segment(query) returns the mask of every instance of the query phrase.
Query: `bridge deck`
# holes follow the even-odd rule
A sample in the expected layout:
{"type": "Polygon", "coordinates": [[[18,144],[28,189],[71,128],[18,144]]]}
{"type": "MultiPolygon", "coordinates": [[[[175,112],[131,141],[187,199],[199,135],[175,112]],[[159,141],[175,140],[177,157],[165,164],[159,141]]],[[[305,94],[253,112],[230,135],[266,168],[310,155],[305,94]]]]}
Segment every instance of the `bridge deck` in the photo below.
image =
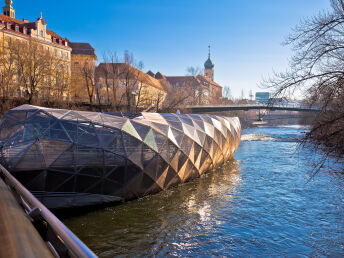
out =
{"type": "Polygon", "coordinates": [[[239,111],[258,110],[264,109],[273,111],[277,110],[286,111],[310,112],[319,112],[320,110],[319,108],[315,107],[300,106],[290,105],[273,105],[249,104],[247,105],[207,105],[189,106],[188,108],[192,113],[209,112],[235,111],[239,111]]]}
{"type": "Polygon", "coordinates": [[[0,257],[53,257],[47,246],[40,236],[23,210],[19,205],[8,186],[4,182],[0,177],[0,253],[0,257]]]}

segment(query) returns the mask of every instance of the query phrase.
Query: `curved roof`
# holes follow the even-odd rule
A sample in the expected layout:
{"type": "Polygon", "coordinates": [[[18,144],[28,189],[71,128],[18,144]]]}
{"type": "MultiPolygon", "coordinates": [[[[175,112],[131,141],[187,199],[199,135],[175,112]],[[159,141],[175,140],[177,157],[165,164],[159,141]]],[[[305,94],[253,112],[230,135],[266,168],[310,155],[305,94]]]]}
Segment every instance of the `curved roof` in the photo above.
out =
{"type": "Polygon", "coordinates": [[[210,69],[214,68],[214,64],[212,60],[210,59],[210,55],[204,64],[205,69],[210,69]]]}

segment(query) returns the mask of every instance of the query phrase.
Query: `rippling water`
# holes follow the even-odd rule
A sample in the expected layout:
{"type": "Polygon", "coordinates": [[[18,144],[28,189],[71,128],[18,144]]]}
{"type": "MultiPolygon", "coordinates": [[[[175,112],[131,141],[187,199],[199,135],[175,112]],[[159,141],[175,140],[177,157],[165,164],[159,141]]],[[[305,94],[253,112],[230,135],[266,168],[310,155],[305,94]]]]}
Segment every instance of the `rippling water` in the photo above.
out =
{"type": "Polygon", "coordinates": [[[101,257],[126,256],[206,256],[210,255],[229,256],[344,256],[344,178],[322,171],[310,181],[312,162],[317,160],[317,156],[308,150],[298,148],[297,141],[306,129],[305,127],[289,126],[290,127],[258,128],[245,130],[240,146],[233,160],[221,168],[211,172],[201,178],[161,193],[114,207],[96,211],[64,221],[85,243],[101,257]]]}

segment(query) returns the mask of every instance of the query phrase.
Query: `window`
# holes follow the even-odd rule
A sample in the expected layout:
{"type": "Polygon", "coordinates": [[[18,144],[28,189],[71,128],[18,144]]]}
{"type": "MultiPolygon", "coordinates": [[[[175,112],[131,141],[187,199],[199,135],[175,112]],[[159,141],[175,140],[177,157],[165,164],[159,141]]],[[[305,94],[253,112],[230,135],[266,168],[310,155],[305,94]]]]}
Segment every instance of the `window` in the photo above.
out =
{"type": "Polygon", "coordinates": [[[47,50],[48,51],[50,51],[50,47],[48,45],[47,50]]]}
{"type": "Polygon", "coordinates": [[[121,85],[122,88],[125,88],[126,84],[125,82],[122,82],[121,85]]]}
{"type": "Polygon", "coordinates": [[[11,29],[11,24],[7,24],[7,29],[11,29]]]}
{"type": "Polygon", "coordinates": [[[63,51],[60,51],[60,57],[63,58],[63,51]]]}
{"type": "Polygon", "coordinates": [[[58,50],[54,49],[54,56],[57,57],[57,51],[58,50]]]}
{"type": "Polygon", "coordinates": [[[17,32],[19,32],[19,27],[17,25],[15,28],[16,33],[17,32]]]}
{"type": "Polygon", "coordinates": [[[24,34],[27,34],[27,28],[24,28],[23,31],[24,34]]]}
{"type": "Polygon", "coordinates": [[[66,52],[66,57],[67,61],[69,58],[69,54],[70,53],[66,52]]]}
{"type": "Polygon", "coordinates": [[[40,33],[40,37],[43,37],[43,30],[41,30],[40,33]]]}

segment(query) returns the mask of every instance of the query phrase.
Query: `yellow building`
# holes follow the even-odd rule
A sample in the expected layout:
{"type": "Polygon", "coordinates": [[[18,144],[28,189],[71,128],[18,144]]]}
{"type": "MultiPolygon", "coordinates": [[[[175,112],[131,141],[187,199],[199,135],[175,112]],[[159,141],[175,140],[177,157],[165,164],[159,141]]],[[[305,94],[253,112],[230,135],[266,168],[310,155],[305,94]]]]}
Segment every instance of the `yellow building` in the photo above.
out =
{"type": "MultiPolygon", "coordinates": [[[[11,65],[12,60],[10,56],[11,46],[18,45],[22,53],[26,50],[23,49],[26,47],[32,56],[35,48],[37,51],[37,56],[41,56],[39,60],[43,68],[43,55],[46,62],[45,64],[45,72],[47,72],[49,68],[51,73],[48,77],[42,78],[37,82],[35,95],[38,95],[38,90],[43,90],[53,95],[58,94],[62,94],[65,99],[68,95],[71,72],[71,54],[72,50],[67,39],[65,39],[47,28],[47,24],[41,13],[39,18],[33,22],[29,22],[27,19],[19,20],[15,18],[15,11],[10,0],[6,0],[3,9],[3,14],[0,14],[0,52],[2,56],[2,63],[0,63],[0,68],[3,72],[7,65],[11,65]],[[44,87],[51,87],[45,85],[51,85],[61,83],[61,89],[55,90],[50,93],[50,89],[48,90],[44,87]],[[50,62],[51,68],[48,64],[48,59],[53,60],[54,61],[50,62]],[[58,78],[53,75],[58,72],[59,74],[58,78]]],[[[18,55],[16,62],[16,67],[11,67],[16,70],[17,68],[14,80],[21,84],[15,92],[15,95],[24,95],[33,88],[23,87],[23,81],[19,82],[19,78],[23,77],[18,68],[21,59],[18,55]]],[[[38,59],[36,56],[34,58],[38,59]]]]}
{"type": "Polygon", "coordinates": [[[77,43],[69,42],[70,46],[72,47],[71,58],[72,85],[71,88],[71,98],[76,101],[80,102],[89,101],[90,97],[92,98],[96,95],[95,88],[94,74],[95,72],[95,63],[97,59],[94,48],[88,43],[77,43]]]}
{"type": "Polygon", "coordinates": [[[101,103],[113,105],[119,110],[125,110],[129,112],[136,112],[150,109],[159,110],[165,100],[167,92],[161,82],[138,69],[126,63],[101,63],[96,68],[96,88],[99,89],[99,96],[101,103]]]}

